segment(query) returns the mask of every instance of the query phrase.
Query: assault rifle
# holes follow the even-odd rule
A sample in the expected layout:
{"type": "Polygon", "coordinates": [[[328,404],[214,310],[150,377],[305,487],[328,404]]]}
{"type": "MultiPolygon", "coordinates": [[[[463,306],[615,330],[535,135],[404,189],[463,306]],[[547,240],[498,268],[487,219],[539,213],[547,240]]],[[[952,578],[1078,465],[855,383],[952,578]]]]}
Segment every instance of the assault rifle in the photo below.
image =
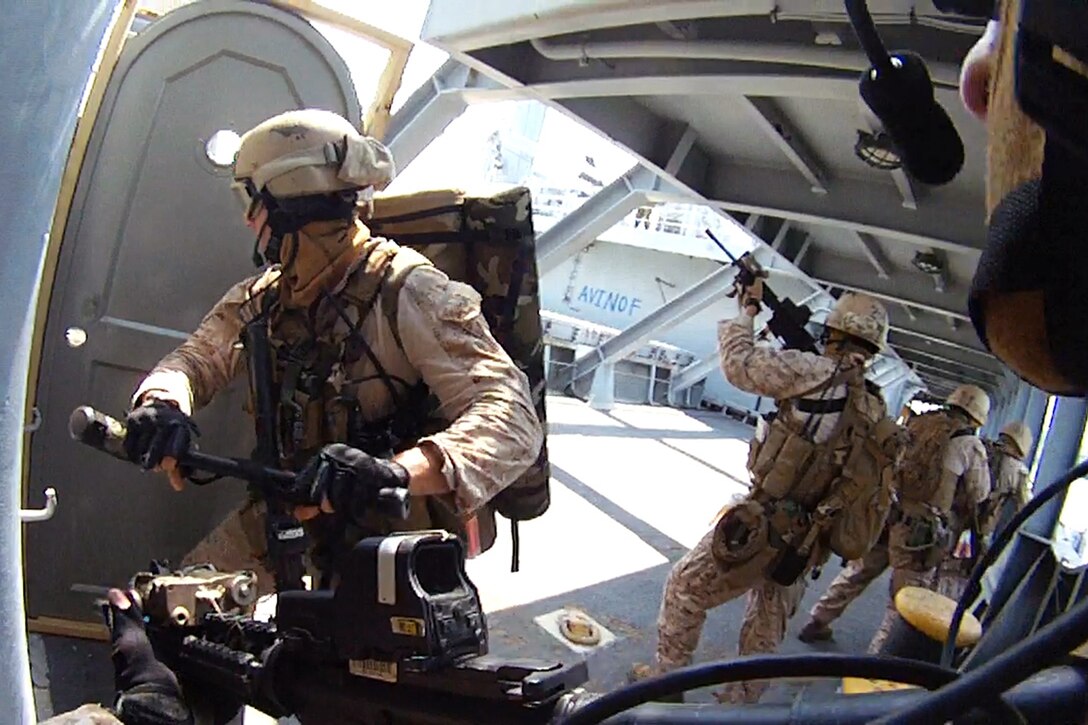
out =
{"type": "MultiPolygon", "coordinates": [[[[765,283],[762,298],[773,313],[767,325],[768,329],[781,340],[786,348],[818,353],[816,342],[805,328],[812,315],[811,309],[806,305],[797,305],[787,298],[781,300],[765,283]]],[[[736,280],[739,286],[745,288],[750,287],[759,279],[767,279],[768,273],[749,251],[737,259],[708,228],[704,232],[716,244],[738,269],[736,280]]]]}
{"type": "Polygon", "coordinates": [[[252,618],[256,587],[252,571],[222,573],[202,566],[172,573],[156,566],[135,576],[130,584],[144,610],[147,632],[157,656],[178,675],[198,719],[227,720],[245,703],[275,717],[295,716],[303,723],[421,723],[451,725],[469,723],[547,723],[587,678],[586,664],[508,659],[487,655],[487,628],[477,591],[465,573],[461,541],[444,531],[426,531],[366,539],[358,543],[344,561],[340,586],[332,590],[280,592],[274,620],[266,622],[252,618]]]}
{"type": "MultiPolygon", "coordinates": [[[[829,654],[758,656],[686,668],[600,695],[581,690],[588,677],[586,664],[508,658],[488,654],[487,626],[478,595],[465,570],[463,544],[445,531],[424,531],[362,540],[344,558],[337,590],[287,591],[278,594],[276,615],[270,623],[252,618],[257,589],[253,571],[219,572],[206,565],[173,572],[156,565],[130,580],[144,613],[148,635],[159,659],[177,673],[199,722],[227,722],[244,703],[277,717],[293,715],[304,725],[335,722],[350,725],[465,725],[479,723],[590,725],[613,715],[615,723],[772,723],[860,725],[913,704],[929,695],[921,689],[775,705],[731,706],[669,704],[649,702],[691,688],[751,678],[864,675],[936,688],[954,679],[956,673],[934,665],[884,657],[829,654]]],[[[1080,667],[1050,668],[1010,691],[1007,697],[1030,723],[1071,722],[1083,719],[1086,673],[1080,667]]],[[[250,480],[268,496],[304,501],[293,475],[246,460],[216,457],[192,451],[178,462],[198,470],[250,480]]],[[[81,407],[70,418],[70,432],[78,440],[123,459],[124,425],[88,407],[81,407]]],[[[403,491],[383,490],[378,505],[404,507],[403,491]]],[[[993,713],[975,713],[963,722],[991,722],[993,713]]]]}
{"type": "MultiPolygon", "coordinates": [[[[250,459],[217,456],[190,449],[178,457],[178,465],[185,469],[212,474],[214,478],[206,479],[189,478],[196,485],[207,485],[222,477],[231,477],[246,481],[258,488],[263,496],[287,506],[313,504],[309,497],[309,491],[301,486],[295,473],[274,468],[250,459]]],[[[80,406],[73,411],[69,420],[69,433],[74,440],[126,462],[130,462],[124,450],[124,442],[127,431],[123,423],[89,406],[80,406]]],[[[408,513],[408,494],[404,488],[383,488],[378,492],[376,507],[384,516],[405,519],[408,513]]]]}
{"type": "MultiPolygon", "coordinates": [[[[262,313],[245,325],[243,344],[246,353],[251,386],[254,396],[257,445],[252,457],[257,464],[270,467],[280,465],[280,450],[278,434],[277,397],[274,385],[273,363],[266,315],[262,313]]],[[[282,497],[266,497],[265,533],[268,556],[273,565],[276,592],[302,588],[304,569],[302,558],[309,544],[303,525],[292,515],[282,497]]]]}

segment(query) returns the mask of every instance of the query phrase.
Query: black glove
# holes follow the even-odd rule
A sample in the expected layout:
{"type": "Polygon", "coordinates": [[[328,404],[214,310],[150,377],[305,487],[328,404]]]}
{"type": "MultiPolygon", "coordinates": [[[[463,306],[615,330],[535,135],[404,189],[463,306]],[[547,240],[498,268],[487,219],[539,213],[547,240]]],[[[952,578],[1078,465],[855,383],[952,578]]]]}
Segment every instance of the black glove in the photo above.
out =
{"type": "Polygon", "coordinates": [[[360,522],[379,503],[379,492],[383,489],[407,488],[410,474],[403,466],[394,461],[374,457],[358,449],[342,444],[330,444],[311,460],[299,475],[299,482],[310,504],[320,505],[326,498],[335,511],[346,515],[360,522]]]}
{"type": "Polygon", "coordinates": [[[157,659],[144,629],[142,611],[126,592],[130,606],[124,610],[111,602],[103,605],[103,613],[110,631],[111,655],[115,670],[115,684],[118,695],[114,708],[119,718],[127,725],[187,725],[193,721],[191,713],[183,698],[180,686],[174,673],[157,659]]]}
{"type": "Polygon", "coordinates": [[[133,409],[128,415],[126,421],[125,453],[130,460],[149,470],[158,466],[164,457],[177,458],[188,451],[192,440],[199,432],[191,418],[171,403],[156,400],[152,400],[133,409]]]}

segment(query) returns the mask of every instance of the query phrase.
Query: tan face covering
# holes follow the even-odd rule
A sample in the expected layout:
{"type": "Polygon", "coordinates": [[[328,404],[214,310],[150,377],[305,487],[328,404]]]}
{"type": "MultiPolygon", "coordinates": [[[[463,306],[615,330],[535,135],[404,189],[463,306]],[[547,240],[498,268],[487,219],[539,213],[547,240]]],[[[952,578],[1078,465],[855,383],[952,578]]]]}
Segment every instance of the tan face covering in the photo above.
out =
{"type": "Polygon", "coordinates": [[[330,291],[335,288],[355,261],[366,253],[376,241],[371,239],[369,229],[357,220],[353,222],[312,222],[296,233],[287,235],[282,242],[281,259],[286,261],[280,286],[280,302],[285,308],[306,307],[316,300],[323,289],[330,291]]]}

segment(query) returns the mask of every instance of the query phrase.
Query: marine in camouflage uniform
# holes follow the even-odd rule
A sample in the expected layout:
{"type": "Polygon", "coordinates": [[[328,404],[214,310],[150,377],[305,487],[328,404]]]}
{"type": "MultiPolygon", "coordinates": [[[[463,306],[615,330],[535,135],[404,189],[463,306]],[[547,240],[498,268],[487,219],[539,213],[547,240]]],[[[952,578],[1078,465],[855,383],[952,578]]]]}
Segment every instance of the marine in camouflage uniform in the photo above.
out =
{"type": "Polygon", "coordinates": [[[899,616],[894,607],[895,596],[903,587],[913,586],[937,590],[939,582],[939,566],[950,554],[963,524],[964,517],[973,513],[953,512],[953,501],[975,510],[988,496],[991,488],[986,452],[982,441],[971,429],[985,424],[989,410],[989,398],[979,387],[970,385],[962,385],[952,392],[946,401],[947,411],[927,415],[951,415],[965,428],[951,436],[944,448],[940,482],[933,482],[932,488],[938,491],[933,501],[918,501],[906,485],[900,487],[900,502],[904,515],[890,526],[889,559],[892,569],[888,601],[884,617],[868,648],[869,653],[879,653],[899,616]],[[938,521],[949,533],[949,539],[926,546],[915,545],[916,527],[938,521]]]}
{"type": "MultiPolygon", "coordinates": [[[[824,354],[756,346],[752,322],[759,308],[747,301],[736,320],[719,323],[718,346],[723,372],[730,383],[745,391],[781,401],[796,400],[788,415],[794,416],[799,429],[807,430],[816,444],[830,440],[840,416],[839,412],[801,412],[806,400],[817,406],[846,396],[849,390],[843,374],[854,369],[860,373],[871,355],[882,346],[887,334],[887,314],[879,303],[863,295],[845,293],[826,322],[831,337],[824,354]]],[[[706,534],[671,570],[666,583],[658,619],[658,642],[653,666],[637,666],[631,675],[635,678],[657,674],[690,664],[708,611],[744,594],[748,595],[740,633],[738,653],[744,655],[774,651],[783,639],[788,621],[795,613],[805,589],[804,574],[790,586],[782,586],[767,577],[766,572],[780,551],[770,544],[723,563],[716,528],[706,534]]],[[[757,701],[767,685],[762,682],[733,683],[717,694],[719,700],[737,703],[757,701]]],[[[732,508],[741,516],[749,515],[745,507],[756,500],[753,493],[732,508]]],[[[743,291],[742,299],[752,300],[750,291],[743,291]]],[[[816,549],[812,557],[823,559],[816,549]]]]}
{"type": "MultiPolygon", "coordinates": [[[[367,423],[386,420],[395,412],[396,403],[423,382],[438,404],[437,417],[449,423],[394,457],[409,472],[410,514],[406,522],[372,519],[369,534],[437,527],[459,532],[471,550],[486,549],[494,538],[494,515],[486,504],[534,463],[543,443],[543,429],[532,404],[527,379],[494,338],[481,313],[481,297],[472,287],[450,279],[411,250],[373,235],[352,210],[343,218],[311,221],[283,237],[277,265],[230,288],[188,339],[159,362],[134,394],[134,406],[163,400],[187,415],[201,408],[246,369],[245,353],[237,345],[245,323],[261,311],[266,295],[276,294],[268,309],[270,340],[278,356],[308,350],[319,357],[331,353],[333,363],[321,392],[303,406],[304,431],[282,463],[287,467],[300,466],[325,444],[346,441],[347,417],[354,413],[367,423]],[[385,276],[399,279],[394,325],[378,297],[385,276]]],[[[347,190],[354,211],[356,189],[385,186],[393,174],[388,151],[374,140],[359,135],[346,120],[328,112],[308,110],[283,113],[245,134],[235,165],[236,186],[243,186],[248,198],[247,224],[254,228],[263,254],[271,237],[262,198],[347,190]]],[[[262,503],[253,499],[232,513],[187,555],[182,563],[210,562],[222,569],[256,569],[265,592],[272,580],[267,567],[262,503]]],[[[320,538],[322,515],[307,525],[320,538]]]]}
{"type": "Polygon", "coordinates": [[[937,591],[946,596],[958,600],[962,594],[974,563],[984,554],[991,538],[997,529],[1003,526],[1029,502],[1032,493],[1029,472],[1023,461],[1032,444],[1033,435],[1024,423],[1014,421],[1005,425],[1000,432],[997,441],[986,444],[992,490],[985,502],[979,507],[977,528],[978,540],[973,542],[977,550],[967,552],[969,556],[951,557],[942,563],[937,591]]]}

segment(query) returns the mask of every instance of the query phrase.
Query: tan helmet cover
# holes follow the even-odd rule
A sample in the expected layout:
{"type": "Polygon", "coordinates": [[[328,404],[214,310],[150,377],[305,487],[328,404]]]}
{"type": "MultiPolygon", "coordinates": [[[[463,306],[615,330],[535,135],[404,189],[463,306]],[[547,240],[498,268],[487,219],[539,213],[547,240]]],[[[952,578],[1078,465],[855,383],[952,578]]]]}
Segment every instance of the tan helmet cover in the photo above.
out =
{"type": "Polygon", "coordinates": [[[947,405],[955,406],[965,411],[979,427],[986,424],[990,408],[990,398],[980,387],[973,385],[961,385],[954,390],[945,401],[947,405]]]}
{"type": "Polygon", "coordinates": [[[1014,421],[1006,424],[1001,430],[999,434],[1010,441],[1016,450],[1012,452],[1018,454],[1021,459],[1026,456],[1032,445],[1033,441],[1033,435],[1029,428],[1022,422],[1014,421]]]}
{"type": "Polygon", "coordinates": [[[283,113],[266,120],[243,135],[234,165],[235,180],[249,179],[257,190],[266,190],[276,198],[289,198],[356,189],[372,188],[378,190],[385,188],[395,175],[395,167],[389,150],[377,140],[360,134],[349,121],[335,113],[318,109],[303,109],[283,113]]]}
{"type": "Polygon", "coordinates": [[[887,344],[889,323],[887,311],[879,301],[865,294],[853,292],[844,292],[839,298],[823,324],[827,327],[851,335],[872,344],[879,350],[883,350],[887,344]]]}

